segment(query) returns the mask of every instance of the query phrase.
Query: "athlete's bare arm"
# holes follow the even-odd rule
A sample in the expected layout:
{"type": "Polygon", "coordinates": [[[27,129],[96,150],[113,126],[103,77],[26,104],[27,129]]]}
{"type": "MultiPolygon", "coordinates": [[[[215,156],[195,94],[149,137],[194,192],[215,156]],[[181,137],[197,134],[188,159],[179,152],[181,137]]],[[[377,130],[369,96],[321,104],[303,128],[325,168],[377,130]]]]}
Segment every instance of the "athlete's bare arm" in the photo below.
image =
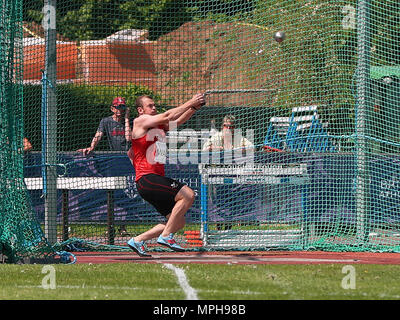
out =
{"type": "Polygon", "coordinates": [[[196,94],[194,97],[182,105],[178,107],[168,110],[163,113],[148,117],[143,118],[141,122],[143,128],[153,128],[160,125],[167,125],[171,121],[176,121],[183,113],[191,108],[199,109],[205,103],[204,94],[196,94]]]}
{"type": "Polygon", "coordinates": [[[188,119],[195,111],[200,109],[205,103],[205,99],[203,94],[197,94],[193,96],[194,97],[182,105],[178,107],[168,110],[164,113],[153,115],[143,114],[135,119],[133,128],[132,133],[132,138],[138,138],[142,136],[151,128],[155,128],[161,126],[168,128],[169,122],[173,121],[177,121],[178,123],[182,123],[188,119]],[[192,109],[193,113],[185,113],[192,109]]]}

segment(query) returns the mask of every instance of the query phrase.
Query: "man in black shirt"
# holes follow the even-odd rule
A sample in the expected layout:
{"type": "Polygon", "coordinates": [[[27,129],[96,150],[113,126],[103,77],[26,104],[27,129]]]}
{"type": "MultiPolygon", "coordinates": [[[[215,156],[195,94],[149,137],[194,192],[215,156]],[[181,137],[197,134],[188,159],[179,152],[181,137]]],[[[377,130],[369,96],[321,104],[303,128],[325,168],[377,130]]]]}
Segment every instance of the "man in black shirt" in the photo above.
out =
{"type": "MultiPolygon", "coordinates": [[[[129,115],[129,108],[127,108],[125,99],[121,97],[115,97],[110,108],[113,115],[102,119],[97,130],[95,135],[92,140],[90,147],[76,150],[84,155],[88,155],[93,151],[104,135],[106,135],[108,142],[111,151],[129,151],[131,140],[131,129],[129,115]]],[[[119,232],[123,235],[127,234],[125,225],[121,225],[119,232]]]]}
{"type": "Polygon", "coordinates": [[[126,105],[125,99],[121,97],[116,97],[113,101],[110,108],[113,115],[102,119],[100,123],[96,133],[92,140],[90,147],[77,150],[78,152],[82,152],[83,156],[89,154],[93,151],[104,135],[106,135],[111,151],[128,151],[130,146],[130,134],[131,132],[129,114],[129,109],[126,105]]]}

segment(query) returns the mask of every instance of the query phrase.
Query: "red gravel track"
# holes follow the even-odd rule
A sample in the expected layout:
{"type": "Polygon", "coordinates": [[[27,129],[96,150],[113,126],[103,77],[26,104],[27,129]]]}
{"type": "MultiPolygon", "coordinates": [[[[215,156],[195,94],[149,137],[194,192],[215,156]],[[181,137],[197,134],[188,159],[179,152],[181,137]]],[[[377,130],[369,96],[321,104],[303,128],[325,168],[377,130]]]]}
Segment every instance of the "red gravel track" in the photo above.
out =
{"type": "Polygon", "coordinates": [[[142,258],[132,252],[73,252],[77,259],[76,263],[90,263],[94,264],[117,263],[172,263],[176,264],[185,263],[210,264],[336,264],[400,264],[400,253],[338,252],[304,251],[292,251],[288,252],[284,251],[252,252],[188,252],[184,253],[168,252],[153,252],[151,258],[142,258]]]}

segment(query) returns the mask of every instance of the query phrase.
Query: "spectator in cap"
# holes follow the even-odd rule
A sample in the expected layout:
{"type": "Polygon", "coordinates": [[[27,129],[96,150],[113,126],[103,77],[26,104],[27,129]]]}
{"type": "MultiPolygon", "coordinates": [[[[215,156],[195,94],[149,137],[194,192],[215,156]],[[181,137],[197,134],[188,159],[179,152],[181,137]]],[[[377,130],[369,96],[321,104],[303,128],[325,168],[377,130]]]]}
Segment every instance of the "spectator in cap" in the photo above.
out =
{"type": "Polygon", "coordinates": [[[25,153],[30,152],[32,149],[33,148],[31,142],[27,139],[29,138],[24,137],[23,140],[23,149],[25,153]]]}
{"type": "Polygon", "coordinates": [[[125,99],[121,97],[116,97],[112,102],[110,108],[113,115],[103,118],[100,123],[96,133],[92,140],[90,147],[76,150],[84,155],[90,154],[93,151],[104,135],[106,135],[109,145],[111,151],[128,151],[130,147],[130,143],[131,129],[129,115],[129,108],[127,108],[125,99]]]}
{"type": "MultiPolygon", "coordinates": [[[[131,126],[129,117],[130,113],[130,109],[126,105],[126,99],[121,97],[115,97],[110,107],[112,114],[111,116],[103,118],[100,123],[95,135],[92,140],[90,147],[76,150],[84,155],[88,155],[93,151],[104,135],[106,135],[108,142],[111,151],[129,151],[131,140],[131,126]]],[[[126,235],[127,233],[125,225],[120,225],[119,231],[121,235],[126,235]]]]}

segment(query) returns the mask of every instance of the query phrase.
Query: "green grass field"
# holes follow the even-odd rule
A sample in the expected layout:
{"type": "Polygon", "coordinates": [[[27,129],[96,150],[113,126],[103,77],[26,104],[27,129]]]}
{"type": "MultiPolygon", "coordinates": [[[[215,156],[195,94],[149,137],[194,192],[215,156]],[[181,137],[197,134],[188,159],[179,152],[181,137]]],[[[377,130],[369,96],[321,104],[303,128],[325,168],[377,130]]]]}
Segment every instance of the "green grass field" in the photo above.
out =
{"type": "MultiPolygon", "coordinates": [[[[177,264],[176,266],[184,271],[191,287],[195,289],[200,300],[362,300],[400,300],[399,265],[353,265],[355,273],[355,289],[344,289],[341,284],[346,274],[341,271],[344,265],[338,264],[304,265],[233,265],[177,264]]],[[[173,271],[160,264],[93,264],[53,265],[54,282],[49,282],[50,271],[44,269],[47,265],[0,265],[0,272],[3,276],[0,285],[0,300],[7,300],[175,300],[185,300],[185,295],[173,271]],[[50,283],[54,284],[54,289],[47,287],[50,283]]]]}

